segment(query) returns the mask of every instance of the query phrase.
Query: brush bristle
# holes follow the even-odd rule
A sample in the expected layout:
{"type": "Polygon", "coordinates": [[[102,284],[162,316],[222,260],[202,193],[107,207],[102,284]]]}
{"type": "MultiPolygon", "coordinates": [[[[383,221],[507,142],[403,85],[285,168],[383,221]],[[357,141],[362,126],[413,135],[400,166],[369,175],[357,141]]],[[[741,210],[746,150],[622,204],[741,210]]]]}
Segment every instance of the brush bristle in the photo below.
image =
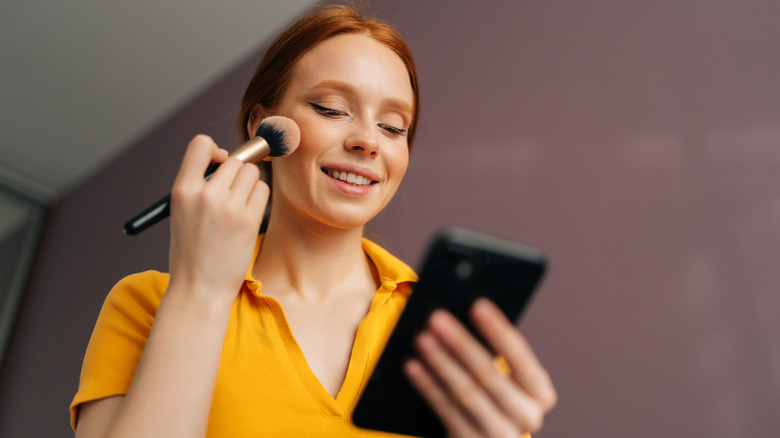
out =
{"type": "Polygon", "coordinates": [[[263,119],[257,131],[256,135],[266,140],[270,149],[270,157],[282,157],[291,154],[298,146],[300,142],[300,131],[298,126],[292,119],[281,116],[271,116],[263,119]]]}

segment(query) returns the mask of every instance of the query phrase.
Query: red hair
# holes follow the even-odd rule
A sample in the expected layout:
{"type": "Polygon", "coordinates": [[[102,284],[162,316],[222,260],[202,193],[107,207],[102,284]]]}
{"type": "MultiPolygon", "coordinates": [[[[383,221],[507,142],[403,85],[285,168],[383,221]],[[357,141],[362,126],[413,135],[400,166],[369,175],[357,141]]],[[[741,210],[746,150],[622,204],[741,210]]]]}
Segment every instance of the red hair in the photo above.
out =
{"type": "MultiPolygon", "coordinates": [[[[387,46],[397,54],[406,66],[413,92],[413,111],[412,120],[408,130],[408,144],[411,149],[418,119],[419,95],[416,69],[411,52],[403,37],[390,25],[380,20],[362,14],[352,7],[343,5],[332,5],[319,8],[300,19],[289,27],[271,44],[260,63],[243,96],[238,123],[239,134],[244,141],[249,140],[247,125],[252,109],[258,103],[267,109],[273,109],[278,105],[291,77],[298,60],[318,43],[334,35],[356,33],[364,34],[387,46]]],[[[266,166],[265,171],[271,170],[266,166]]]]}

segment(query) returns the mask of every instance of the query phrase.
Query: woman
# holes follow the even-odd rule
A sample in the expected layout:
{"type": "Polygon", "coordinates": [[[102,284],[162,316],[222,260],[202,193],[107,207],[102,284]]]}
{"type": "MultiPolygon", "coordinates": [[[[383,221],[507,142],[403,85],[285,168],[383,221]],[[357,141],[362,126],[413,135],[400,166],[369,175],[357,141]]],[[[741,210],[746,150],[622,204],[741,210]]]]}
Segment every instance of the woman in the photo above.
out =
{"type": "MultiPolygon", "coordinates": [[[[342,6],[318,10],[292,25],[270,48],[245,94],[240,123],[248,139],[265,116],[280,115],[293,119],[301,129],[301,144],[291,156],[273,161],[273,189],[260,180],[258,168],[228,157],[208,136],[196,136],[188,146],[172,190],[170,275],[147,271],[121,280],[106,300],[88,348],[79,389],[70,409],[78,437],[329,436],[379,436],[384,434],[355,428],[349,420],[357,399],[417,277],[410,268],[362,236],[364,224],[381,211],[392,198],[405,173],[418,112],[418,88],[414,64],[405,42],[391,27],[342,6]],[[265,235],[257,236],[270,192],[274,203],[265,235]],[[211,161],[223,163],[209,182],[201,177],[211,161]]],[[[488,301],[474,305],[473,320],[509,365],[509,375],[500,374],[491,355],[447,312],[436,312],[416,341],[420,359],[410,360],[405,370],[411,381],[440,417],[452,436],[516,436],[539,428],[544,414],[555,402],[555,393],[546,373],[514,326],[488,301]]]]}

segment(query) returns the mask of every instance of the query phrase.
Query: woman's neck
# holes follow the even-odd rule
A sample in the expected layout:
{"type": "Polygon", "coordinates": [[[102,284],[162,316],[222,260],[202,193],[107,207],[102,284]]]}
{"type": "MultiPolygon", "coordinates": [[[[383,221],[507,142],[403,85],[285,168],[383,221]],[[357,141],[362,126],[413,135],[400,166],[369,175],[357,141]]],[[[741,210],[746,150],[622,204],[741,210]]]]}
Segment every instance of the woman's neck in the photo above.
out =
{"type": "Polygon", "coordinates": [[[361,291],[374,292],[378,286],[378,278],[375,268],[362,250],[362,238],[363,228],[341,229],[325,227],[320,224],[312,226],[297,221],[277,220],[272,216],[258,256],[253,267],[253,276],[262,282],[263,292],[272,295],[295,293],[301,299],[308,301],[328,300],[344,293],[351,294],[361,291]]]}

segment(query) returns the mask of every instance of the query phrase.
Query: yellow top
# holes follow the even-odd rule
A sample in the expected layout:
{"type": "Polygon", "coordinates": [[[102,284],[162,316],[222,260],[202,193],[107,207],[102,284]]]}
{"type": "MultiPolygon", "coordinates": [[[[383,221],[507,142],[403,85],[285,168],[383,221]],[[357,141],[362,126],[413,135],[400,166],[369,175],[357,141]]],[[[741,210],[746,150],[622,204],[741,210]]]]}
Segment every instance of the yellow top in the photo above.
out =
{"type": "MultiPolygon", "coordinates": [[[[281,306],[276,300],[261,293],[261,283],[252,277],[251,270],[262,241],[262,235],[257,241],[252,263],[231,311],[213,397],[207,433],[207,437],[277,437],[322,436],[385,437],[398,435],[356,428],[351,421],[352,411],[409,296],[410,284],[418,280],[413,270],[376,244],[364,239],[362,248],[376,266],[381,282],[366,316],[358,328],[344,382],[335,400],[324,388],[309,367],[294,337],[281,306]]],[[[98,318],[85,355],[78,390],[70,407],[72,428],[76,428],[79,404],[127,392],[152,325],[157,308],[168,285],[169,275],[152,270],[124,277],[109,293],[98,318]]]]}
{"type": "MultiPolygon", "coordinates": [[[[335,399],[324,388],[311,370],[290,329],[282,308],[276,300],[261,293],[261,283],[252,277],[250,269],[231,311],[212,403],[207,437],[304,436],[392,436],[386,433],[359,429],[351,423],[351,412],[410,293],[410,283],[418,280],[413,270],[377,245],[364,239],[363,249],[376,266],[381,285],[374,297],[366,316],[359,326],[343,386],[335,399]]],[[[127,392],[162,296],[168,285],[168,275],[153,270],[125,277],[111,290],[100,313],[85,356],[78,391],[71,405],[71,424],[75,428],[80,403],[127,392]]],[[[256,258],[263,236],[257,242],[255,253],[256,258]]]]}

